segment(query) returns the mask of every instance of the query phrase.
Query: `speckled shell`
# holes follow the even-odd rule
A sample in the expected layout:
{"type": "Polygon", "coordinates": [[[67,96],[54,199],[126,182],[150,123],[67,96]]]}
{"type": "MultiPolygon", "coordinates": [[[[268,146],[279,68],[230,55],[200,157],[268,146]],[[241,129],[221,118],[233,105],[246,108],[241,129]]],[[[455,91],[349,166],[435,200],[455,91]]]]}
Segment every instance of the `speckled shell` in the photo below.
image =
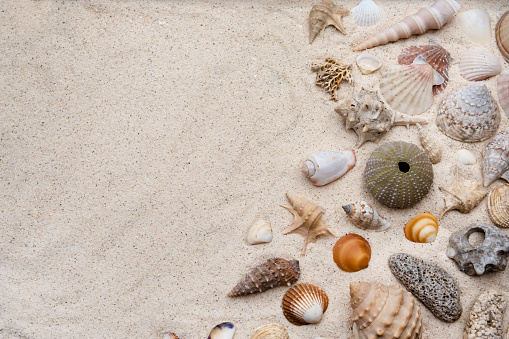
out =
{"type": "Polygon", "coordinates": [[[502,71],[502,67],[498,58],[491,52],[485,48],[481,47],[469,49],[462,55],[459,66],[460,73],[466,80],[475,81],[483,80],[496,75],[502,71]]]}
{"type": "Polygon", "coordinates": [[[373,196],[380,202],[388,207],[397,208],[407,208],[413,206],[423,198],[427,194],[431,187],[433,180],[433,170],[432,165],[427,154],[415,145],[401,141],[396,141],[385,144],[379,147],[373,152],[368,160],[364,174],[364,179],[368,189],[373,196]]]}
{"type": "Polygon", "coordinates": [[[275,287],[282,286],[289,286],[295,283],[300,277],[299,261],[293,260],[288,261],[281,258],[275,258],[273,259],[269,259],[264,263],[254,268],[245,276],[243,280],[236,285],[228,295],[230,297],[234,297],[262,292],[275,287]]]}
{"type": "Polygon", "coordinates": [[[362,0],[359,4],[351,10],[352,15],[353,13],[355,23],[359,26],[372,26],[377,24],[381,20],[382,16],[382,12],[379,6],[372,0],[362,0]]]}
{"type": "Polygon", "coordinates": [[[354,203],[347,205],[343,205],[342,207],[348,217],[358,228],[368,230],[383,231],[390,227],[390,223],[379,215],[376,210],[369,205],[364,201],[358,201],[354,203]]]}
{"type": "Polygon", "coordinates": [[[438,221],[436,217],[432,214],[428,212],[424,212],[418,214],[407,223],[404,228],[405,236],[410,241],[418,243],[429,243],[433,242],[436,238],[438,231],[438,221]]]}
{"type": "Polygon", "coordinates": [[[417,339],[422,338],[422,318],[419,306],[410,293],[406,292],[399,286],[387,286],[377,283],[353,282],[350,286],[351,305],[352,309],[353,333],[354,339],[392,339],[396,338],[417,339]]]}
{"type": "Polygon", "coordinates": [[[176,335],[175,333],[171,332],[165,332],[167,333],[163,333],[163,335],[162,339],[179,339],[176,335]]]}
{"type": "Polygon", "coordinates": [[[486,43],[490,40],[491,36],[490,23],[490,19],[489,15],[487,11],[483,9],[471,9],[473,10],[465,11],[460,13],[456,16],[455,21],[465,35],[470,39],[475,42],[480,43],[486,43]]]}
{"type": "Polygon", "coordinates": [[[333,248],[333,259],[340,269],[346,272],[356,272],[365,268],[367,268],[371,257],[371,249],[369,244],[366,239],[359,235],[355,234],[347,234],[338,240],[333,248]]]}
{"type": "Polygon", "coordinates": [[[497,186],[493,188],[488,197],[488,211],[491,219],[497,226],[504,227],[509,227],[509,184],[503,184],[497,186]]]}
{"type": "Polygon", "coordinates": [[[502,55],[507,62],[509,62],[509,10],[502,15],[502,16],[497,23],[495,30],[495,33],[497,44],[502,55]]]}
{"type": "Polygon", "coordinates": [[[235,332],[235,327],[233,323],[229,322],[223,322],[223,323],[216,325],[211,331],[208,337],[208,339],[232,339],[235,332]]]}
{"type": "Polygon", "coordinates": [[[497,92],[500,105],[502,109],[509,118],[509,69],[506,69],[502,71],[498,77],[497,82],[497,92]]]}
{"type": "Polygon", "coordinates": [[[437,115],[436,124],[441,131],[450,138],[464,142],[478,142],[483,141],[493,136],[496,132],[499,126],[501,117],[498,106],[483,82],[477,82],[470,85],[462,87],[446,96],[441,104],[437,115]]]}
{"type": "Polygon", "coordinates": [[[506,302],[504,297],[500,292],[493,290],[489,290],[480,294],[475,301],[470,312],[470,317],[464,332],[463,339],[503,339],[503,318],[506,307],[506,302]]]}
{"type": "Polygon", "coordinates": [[[483,172],[484,186],[489,186],[494,181],[499,178],[503,178],[504,180],[509,181],[509,127],[507,129],[497,134],[487,145],[483,153],[483,172]]]}
{"type": "Polygon", "coordinates": [[[327,309],[329,300],[325,292],[318,287],[312,284],[298,284],[288,290],[283,297],[282,304],[283,313],[287,320],[291,323],[298,326],[302,325],[318,323],[327,309]]]}
{"type": "Polygon", "coordinates": [[[432,164],[435,164],[441,161],[442,157],[442,148],[434,141],[430,135],[425,132],[420,124],[416,124],[418,131],[420,141],[423,148],[426,153],[427,153],[432,164]]]}
{"type": "Polygon", "coordinates": [[[270,323],[257,328],[250,338],[251,339],[290,339],[288,332],[285,327],[279,324],[275,323],[270,323]]]}

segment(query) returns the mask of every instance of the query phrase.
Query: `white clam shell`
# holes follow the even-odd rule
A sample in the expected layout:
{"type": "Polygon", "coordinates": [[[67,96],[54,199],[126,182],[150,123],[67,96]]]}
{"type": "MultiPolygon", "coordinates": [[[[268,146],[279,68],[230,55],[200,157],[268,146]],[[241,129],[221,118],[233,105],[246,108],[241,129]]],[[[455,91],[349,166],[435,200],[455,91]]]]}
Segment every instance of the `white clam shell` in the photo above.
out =
{"type": "Polygon", "coordinates": [[[360,70],[363,74],[369,74],[377,70],[381,67],[382,63],[382,61],[377,57],[368,53],[362,53],[357,57],[356,62],[360,70]]]}
{"type": "Polygon", "coordinates": [[[500,104],[501,107],[507,116],[509,117],[509,69],[504,69],[500,74],[497,80],[497,91],[498,97],[500,104]]]}
{"type": "Polygon", "coordinates": [[[459,149],[461,150],[457,151],[458,161],[465,165],[471,165],[476,163],[476,159],[474,154],[468,150],[464,149],[459,149]]]}
{"type": "Polygon", "coordinates": [[[257,244],[268,243],[272,241],[273,237],[272,230],[270,224],[266,221],[262,219],[256,219],[250,227],[248,231],[246,236],[246,240],[249,244],[253,245],[257,244]]]}
{"type": "Polygon", "coordinates": [[[233,323],[227,322],[223,322],[223,323],[216,325],[211,331],[208,337],[208,339],[232,339],[235,332],[235,327],[233,323]]]}
{"type": "Polygon", "coordinates": [[[485,43],[489,41],[491,37],[490,30],[490,19],[489,15],[487,11],[483,9],[474,9],[467,11],[457,14],[455,20],[462,32],[471,40],[478,43],[485,43]]]}
{"type": "Polygon", "coordinates": [[[355,23],[359,26],[372,26],[377,24],[381,20],[382,16],[382,12],[379,6],[372,0],[362,0],[359,4],[351,10],[352,15],[353,13],[355,23]]]}
{"type": "Polygon", "coordinates": [[[476,81],[483,80],[498,74],[503,70],[500,62],[496,55],[482,47],[478,48],[471,49],[462,55],[459,66],[459,71],[464,78],[470,81],[476,81]]]}
{"type": "Polygon", "coordinates": [[[356,162],[355,151],[353,150],[346,151],[342,151],[336,152],[332,151],[318,152],[312,154],[302,167],[302,172],[312,181],[315,186],[323,186],[339,178],[348,172],[352,168],[354,167],[356,162]]]}

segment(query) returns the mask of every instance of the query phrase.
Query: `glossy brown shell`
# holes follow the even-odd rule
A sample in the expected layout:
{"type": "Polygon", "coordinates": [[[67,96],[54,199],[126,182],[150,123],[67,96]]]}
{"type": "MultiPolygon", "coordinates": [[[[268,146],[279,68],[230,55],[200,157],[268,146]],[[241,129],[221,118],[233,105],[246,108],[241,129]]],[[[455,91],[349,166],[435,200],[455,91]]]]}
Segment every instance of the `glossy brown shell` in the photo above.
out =
{"type": "Polygon", "coordinates": [[[356,272],[365,268],[367,268],[371,257],[371,249],[367,240],[361,236],[356,234],[347,234],[338,240],[333,248],[333,259],[340,269],[347,272],[356,272]]]}

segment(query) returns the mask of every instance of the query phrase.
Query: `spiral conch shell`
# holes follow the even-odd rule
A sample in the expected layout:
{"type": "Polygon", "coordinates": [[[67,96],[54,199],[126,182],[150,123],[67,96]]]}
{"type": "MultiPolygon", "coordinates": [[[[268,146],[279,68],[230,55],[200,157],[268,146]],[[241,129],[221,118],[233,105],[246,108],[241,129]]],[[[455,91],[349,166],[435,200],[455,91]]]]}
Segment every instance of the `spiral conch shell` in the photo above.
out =
{"type": "Polygon", "coordinates": [[[425,152],[427,153],[432,164],[435,164],[441,161],[442,157],[442,149],[432,139],[428,134],[424,133],[422,126],[417,122],[416,126],[418,130],[419,138],[422,146],[425,152]]]}
{"type": "Polygon", "coordinates": [[[411,294],[399,286],[387,286],[377,283],[355,282],[350,284],[350,293],[351,299],[350,303],[352,308],[353,333],[354,339],[393,339],[397,338],[414,339],[420,339],[422,336],[422,318],[420,309],[417,303],[411,294]]]}
{"type": "Polygon", "coordinates": [[[428,212],[418,214],[407,223],[404,228],[405,236],[408,240],[418,243],[429,243],[433,242],[436,238],[438,231],[438,221],[434,215],[428,212]]]}
{"type": "Polygon", "coordinates": [[[302,167],[302,172],[312,181],[315,186],[322,186],[338,179],[344,175],[355,166],[356,160],[355,151],[353,150],[334,152],[317,152],[312,154],[302,167]]]}
{"type": "Polygon", "coordinates": [[[288,332],[285,327],[279,324],[275,323],[270,323],[257,328],[250,338],[251,339],[290,339],[288,332]]]}
{"type": "Polygon", "coordinates": [[[364,201],[359,201],[348,205],[343,205],[342,207],[345,212],[350,220],[359,228],[367,230],[383,231],[390,227],[390,223],[379,215],[376,210],[369,205],[364,201]]]}
{"type": "Polygon", "coordinates": [[[504,227],[509,227],[509,184],[503,184],[495,187],[490,193],[488,197],[488,211],[491,219],[497,226],[504,227]]]}
{"type": "Polygon", "coordinates": [[[266,243],[271,242],[273,237],[271,228],[269,223],[262,219],[257,219],[251,226],[248,231],[246,237],[246,241],[251,245],[266,243]]]}
{"type": "Polygon", "coordinates": [[[312,43],[318,34],[326,27],[330,25],[335,27],[344,34],[347,34],[342,24],[341,20],[341,16],[349,14],[349,10],[343,10],[340,6],[336,6],[331,0],[322,0],[324,1],[320,4],[313,6],[310,12],[309,19],[309,28],[310,36],[309,43],[312,43]]]}
{"type": "Polygon", "coordinates": [[[369,243],[362,236],[355,234],[347,234],[338,240],[333,249],[333,259],[340,269],[347,272],[356,272],[365,268],[367,268],[371,257],[371,249],[369,243]]]}
{"type": "Polygon", "coordinates": [[[298,284],[288,290],[285,294],[282,301],[283,314],[289,322],[297,326],[318,323],[327,309],[329,300],[325,292],[318,287],[312,284],[298,284]]]}

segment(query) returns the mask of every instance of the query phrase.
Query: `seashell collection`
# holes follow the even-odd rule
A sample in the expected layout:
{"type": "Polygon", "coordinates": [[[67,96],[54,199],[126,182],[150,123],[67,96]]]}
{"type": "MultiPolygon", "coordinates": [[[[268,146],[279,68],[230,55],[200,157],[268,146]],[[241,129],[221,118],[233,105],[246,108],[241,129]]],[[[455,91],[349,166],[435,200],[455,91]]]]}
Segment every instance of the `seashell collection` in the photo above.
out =
{"type": "Polygon", "coordinates": [[[356,234],[347,234],[338,240],[333,248],[333,259],[334,261],[340,269],[346,272],[356,272],[361,270],[367,268],[371,257],[371,248],[367,240],[361,236],[356,234]]]}
{"type": "Polygon", "coordinates": [[[345,212],[347,216],[354,224],[356,226],[361,229],[368,230],[383,231],[390,227],[390,223],[379,215],[378,212],[364,201],[359,201],[352,204],[344,205],[342,207],[345,212]]]}
{"type": "Polygon", "coordinates": [[[418,243],[430,243],[434,241],[438,233],[438,221],[436,217],[432,214],[428,212],[424,212],[418,214],[407,223],[404,228],[405,236],[410,241],[418,243]]]}
{"type": "Polygon", "coordinates": [[[509,184],[503,184],[497,186],[493,188],[489,194],[488,199],[488,212],[491,219],[497,226],[502,227],[509,227],[509,184]]]}
{"type": "Polygon", "coordinates": [[[291,323],[298,326],[302,325],[318,323],[327,309],[329,300],[325,292],[318,287],[312,284],[298,284],[288,290],[283,297],[282,303],[283,313],[287,320],[291,323]]]}
{"type": "Polygon", "coordinates": [[[348,151],[332,152],[321,152],[313,153],[305,162],[302,168],[302,172],[312,181],[315,186],[322,186],[338,179],[344,175],[354,167],[356,163],[356,158],[354,149],[348,151]]]}
{"type": "Polygon", "coordinates": [[[503,333],[503,317],[506,306],[506,302],[504,296],[499,292],[495,290],[488,290],[481,293],[477,298],[471,308],[469,320],[464,332],[464,338],[483,339],[500,338],[500,339],[504,338],[503,333]]]}

